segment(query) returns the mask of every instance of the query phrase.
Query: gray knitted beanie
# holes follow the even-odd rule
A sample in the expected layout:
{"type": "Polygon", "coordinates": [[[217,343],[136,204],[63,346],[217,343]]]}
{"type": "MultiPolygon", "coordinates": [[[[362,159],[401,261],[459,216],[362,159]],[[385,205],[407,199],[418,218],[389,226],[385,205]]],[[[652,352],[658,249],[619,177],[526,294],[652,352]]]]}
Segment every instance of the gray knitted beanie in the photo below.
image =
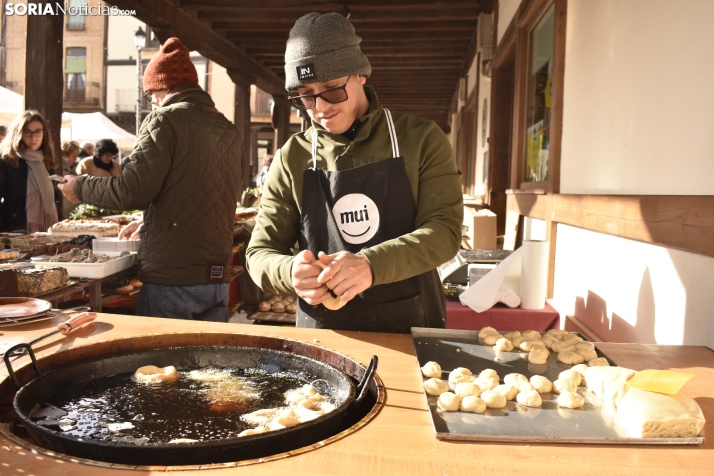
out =
{"type": "Polygon", "coordinates": [[[298,19],[290,32],[286,47],[285,58],[286,87],[288,91],[307,84],[327,81],[349,75],[361,75],[367,77],[372,73],[369,61],[360,49],[361,38],[355,34],[354,27],[345,17],[337,13],[320,14],[311,12],[298,19]]]}

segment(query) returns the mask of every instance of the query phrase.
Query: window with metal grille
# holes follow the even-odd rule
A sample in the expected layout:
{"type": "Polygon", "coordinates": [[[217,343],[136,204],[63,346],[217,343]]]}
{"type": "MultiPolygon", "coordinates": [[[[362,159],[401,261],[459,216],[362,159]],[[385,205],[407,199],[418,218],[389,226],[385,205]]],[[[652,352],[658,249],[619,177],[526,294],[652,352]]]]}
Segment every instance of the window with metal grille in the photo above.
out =
{"type": "Polygon", "coordinates": [[[85,30],[85,23],[86,15],[80,13],[83,11],[86,11],[87,1],[85,0],[70,0],[68,6],[70,7],[68,12],[67,19],[67,30],[85,30]],[[77,14],[71,14],[71,12],[77,12],[77,14]]]}

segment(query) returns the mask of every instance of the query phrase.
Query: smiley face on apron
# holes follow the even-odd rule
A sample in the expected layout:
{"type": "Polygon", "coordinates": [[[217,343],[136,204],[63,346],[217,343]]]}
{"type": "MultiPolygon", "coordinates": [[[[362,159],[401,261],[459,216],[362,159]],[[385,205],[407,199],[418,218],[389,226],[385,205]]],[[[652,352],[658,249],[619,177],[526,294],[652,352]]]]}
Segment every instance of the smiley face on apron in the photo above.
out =
{"type": "Polygon", "coordinates": [[[332,212],[342,237],[345,241],[351,244],[361,244],[367,242],[376,234],[379,227],[380,219],[379,210],[374,201],[367,196],[362,194],[355,193],[345,195],[338,200],[333,207],[332,212]]]}

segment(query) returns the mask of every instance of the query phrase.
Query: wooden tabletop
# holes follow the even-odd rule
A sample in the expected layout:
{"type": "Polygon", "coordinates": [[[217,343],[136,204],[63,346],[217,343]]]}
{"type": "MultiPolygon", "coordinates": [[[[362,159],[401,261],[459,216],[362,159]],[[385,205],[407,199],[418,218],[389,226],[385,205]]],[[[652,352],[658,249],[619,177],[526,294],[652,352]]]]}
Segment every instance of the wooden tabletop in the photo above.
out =
{"type": "MultiPolygon", "coordinates": [[[[210,470],[210,474],[284,475],[289,474],[333,475],[432,475],[517,474],[540,475],[566,474],[649,475],[710,475],[714,473],[714,438],[710,438],[701,446],[630,446],[448,442],[439,441],[435,437],[411,338],[407,335],[347,332],[233,324],[210,323],[100,314],[96,323],[78,331],[76,336],[62,340],[56,336],[36,345],[40,356],[88,344],[126,337],[173,333],[236,333],[268,335],[314,343],[338,351],[366,364],[374,353],[381,357],[378,372],[384,383],[387,394],[385,406],[375,419],[353,434],[319,449],[295,456],[250,466],[210,470]]],[[[714,436],[714,352],[706,347],[645,345],[604,343],[597,345],[620,365],[639,370],[647,368],[679,370],[696,374],[682,390],[698,402],[708,420],[702,435],[714,436]]],[[[70,462],[33,452],[0,436],[0,475],[57,474],[90,475],[147,474],[154,472],[105,468],[70,462]]],[[[19,342],[26,342],[51,330],[61,320],[55,320],[1,329],[0,352],[19,342]]],[[[0,372],[0,381],[8,377],[4,367],[0,372]]],[[[200,470],[192,469],[180,474],[199,474],[200,470]]],[[[28,363],[25,357],[18,365],[28,363]]]]}

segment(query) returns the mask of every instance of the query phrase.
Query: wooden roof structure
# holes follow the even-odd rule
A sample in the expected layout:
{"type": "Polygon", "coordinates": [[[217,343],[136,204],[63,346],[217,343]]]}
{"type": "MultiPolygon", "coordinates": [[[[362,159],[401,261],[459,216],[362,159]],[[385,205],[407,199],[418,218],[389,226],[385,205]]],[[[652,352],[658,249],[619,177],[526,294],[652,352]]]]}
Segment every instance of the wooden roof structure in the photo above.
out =
{"type": "Polygon", "coordinates": [[[139,19],[151,26],[161,41],[171,36],[178,36],[186,46],[225,67],[234,79],[238,77],[272,94],[284,96],[284,50],[290,29],[299,17],[310,12],[328,13],[337,12],[348,16],[362,40],[361,47],[371,63],[373,71],[367,83],[375,87],[380,101],[385,107],[434,120],[445,130],[449,130],[449,112],[460,77],[465,75],[475,52],[477,19],[480,13],[490,13],[493,9],[493,0],[202,0],[112,0],[118,8],[135,10],[139,19]]]}

